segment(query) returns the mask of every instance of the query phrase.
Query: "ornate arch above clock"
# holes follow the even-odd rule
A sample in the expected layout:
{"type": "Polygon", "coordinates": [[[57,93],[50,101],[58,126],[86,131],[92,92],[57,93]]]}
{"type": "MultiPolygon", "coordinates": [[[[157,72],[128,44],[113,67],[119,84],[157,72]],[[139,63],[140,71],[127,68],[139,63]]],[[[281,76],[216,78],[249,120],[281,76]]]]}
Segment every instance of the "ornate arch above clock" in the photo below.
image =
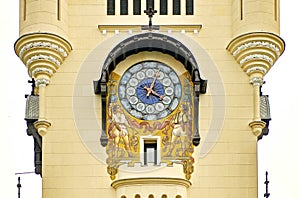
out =
{"type": "MultiPolygon", "coordinates": [[[[206,80],[201,79],[197,63],[192,53],[187,47],[177,40],[167,35],[156,33],[145,33],[130,37],[116,45],[110,52],[104,62],[100,79],[94,82],[94,88],[95,94],[100,94],[102,102],[102,124],[101,145],[107,147],[107,153],[115,156],[108,157],[108,171],[113,180],[118,170],[118,165],[114,166],[113,164],[118,164],[117,159],[123,160],[124,156],[119,156],[116,152],[118,141],[121,137],[114,138],[114,131],[119,131],[117,134],[124,136],[129,133],[126,128],[122,129],[122,125],[126,124],[131,126],[144,127],[141,125],[148,124],[152,129],[157,123],[160,127],[152,131],[159,130],[153,135],[163,136],[167,138],[166,142],[156,143],[154,144],[167,144],[165,153],[162,153],[165,162],[176,159],[180,161],[184,164],[184,171],[187,179],[189,179],[193,165],[192,155],[192,145],[190,145],[191,151],[186,153],[182,151],[182,159],[171,153],[174,149],[173,140],[170,139],[175,130],[173,126],[176,122],[177,116],[181,116],[183,120],[184,113],[189,114],[190,124],[189,123],[191,144],[198,146],[200,139],[198,128],[198,113],[199,95],[206,93],[206,80]],[[119,75],[114,72],[117,66],[126,58],[144,52],[157,52],[165,54],[170,57],[174,57],[183,67],[185,71],[184,75],[178,76],[171,66],[159,61],[149,60],[144,60],[128,67],[126,71],[119,75]],[[132,122],[128,122],[126,116],[120,109],[122,107],[130,117],[134,117],[132,122]],[[171,127],[168,130],[162,127],[167,121],[171,127]],[[120,123],[114,124],[113,119],[119,119],[120,123]],[[161,118],[167,118],[163,122],[161,118]],[[166,135],[162,135],[164,129],[166,135]],[[185,101],[184,97],[189,99],[185,101]]],[[[130,153],[130,139],[123,137],[124,150],[134,163],[136,157],[130,153]]],[[[140,137],[133,136],[138,143],[140,137]]],[[[137,130],[133,130],[135,134],[137,130]]]]}
{"type": "MultiPolygon", "coordinates": [[[[191,76],[194,86],[193,88],[195,96],[194,100],[198,105],[199,101],[199,95],[206,93],[207,80],[203,80],[200,76],[199,68],[196,60],[193,54],[183,43],[172,37],[164,34],[149,32],[135,35],[128,38],[117,44],[108,54],[109,54],[105,60],[103,65],[100,79],[94,82],[94,90],[95,94],[100,94],[102,97],[102,108],[106,107],[106,102],[105,98],[108,90],[107,85],[108,80],[111,73],[121,61],[134,54],[145,51],[156,51],[164,53],[169,55],[173,57],[182,63],[191,76]]],[[[107,142],[104,131],[102,131],[101,140],[101,144],[105,146],[107,142]]],[[[106,123],[104,120],[102,123],[102,129],[106,129],[106,123]]],[[[102,118],[106,118],[106,112],[102,112],[102,118]]],[[[195,126],[198,134],[198,124],[196,121],[195,126]]],[[[198,107],[199,106],[195,105],[195,112],[198,112],[198,107]]],[[[198,113],[196,113],[197,119],[198,117],[198,113]]],[[[195,140],[199,145],[199,141],[195,140]]]]}

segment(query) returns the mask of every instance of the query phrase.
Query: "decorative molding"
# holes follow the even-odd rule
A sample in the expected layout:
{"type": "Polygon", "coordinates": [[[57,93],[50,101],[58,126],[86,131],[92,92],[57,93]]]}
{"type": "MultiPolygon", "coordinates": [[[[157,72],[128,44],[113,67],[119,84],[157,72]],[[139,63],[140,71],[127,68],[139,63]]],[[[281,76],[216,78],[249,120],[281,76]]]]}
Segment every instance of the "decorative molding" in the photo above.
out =
{"type": "Polygon", "coordinates": [[[44,78],[39,78],[37,79],[36,79],[35,83],[36,87],[39,87],[48,85],[50,82],[48,79],[44,78]]]}
{"type": "Polygon", "coordinates": [[[281,53],[280,54],[280,49],[273,44],[269,42],[261,41],[252,41],[254,42],[249,42],[241,45],[237,47],[237,49],[233,52],[233,56],[235,56],[241,52],[242,51],[246,50],[250,48],[260,47],[261,48],[267,48],[273,50],[277,55],[279,57],[281,53]]]}
{"type": "Polygon", "coordinates": [[[185,179],[179,178],[172,178],[154,177],[143,177],[141,178],[134,178],[120,179],[113,182],[112,182],[111,186],[115,189],[122,187],[130,186],[135,185],[157,185],[161,186],[166,185],[174,185],[183,186],[187,188],[188,188],[191,186],[191,182],[185,179]]]}
{"type": "Polygon", "coordinates": [[[62,48],[55,44],[50,42],[43,42],[37,41],[39,42],[32,42],[27,44],[21,48],[19,55],[20,58],[22,59],[24,52],[33,48],[49,48],[58,52],[64,57],[67,57],[68,55],[66,51],[62,48]]]}
{"type": "Polygon", "coordinates": [[[26,67],[28,68],[28,72],[30,76],[36,79],[40,75],[46,75],[49,77],[51,77],[61,65],[72,49],[72,47],[68,41],[58,35],[49,33],[44,33],[37,32],[23,35],[16,41],[14,47],[16,53],[23,62],[26,67]]]}
{"type": "Polygon", "coordinates": [[[53,70],[46,68],[36,68],[32,70],[32,75],[35,76],[35,74],[40,73],[46,73],[50,75],[48,76],[52,76],[53,74],[53,70]]]}
{"type": "Polygon", "coordinates": [[[263,73],[264,74],[268,73],[266,72],[268,71],[264,68],[260,66],[256,66],[252,67],[246,70],[246,72],[248,75],[252,73],[259,72],[263,73]]]}
{"type": "Polygon", "coordinates": [[[263,121],[259,120],[255,120],[255,121],[250,122],[249,125],[252,129],[253,134],[257,137],[259,137],[261,134],[263,129],[266,125],[267,124],[263,121]]]}
{"type": "Polygon", "coordinates": [[[283,52],[285,48],[285,44],[283,40],[277,35],[272,33],[266,32],[251,32],[249,33],[243,34],[236,37],[231,40],[226,49],[231,53],[241,67],[247,74],[247,75],[251,76],[255,74],[264,75],[268,72],[279,57],[283,52]]]}
{"type": "Polygon", "coordinates": [[[31,57],[31,58],[27,60],[26,65],[28,68],[30,64],[36,61],[43,60],[49,61],[55,64],[56,65],[58,66],[56,67],[60,67],[61,64],[60,61],[59,61],[55,58],[54,57],[49,55],[39,54],[40,55],[35,55],[31,57]]]}
{"type": "Polygon", "coordinates": [[[34,122],[34,125],[35,127],[38,131],[39,135],[43,137],[44,136],[46,135],[48,129],[51,125],[51,122],[47,121],[49,120],[41,119],[37,120],[39,121],[34,122]]]}
{"type": "Polygon", "coordinates": [[[250,79],[250,83],[254,85],[252,86],[262,86],[264,81],[263,82],[263,78],[259,77],[254,77],[250,79]]]}
{"type": "Polygon", "coordinates": [[[273,61],[269,56],[261,54],[253,54],[249,55],[242,59],[239,63],[239,64],[243,64],[248,61],[250,61],[256,59],[264,60],[271,64],[272,65],[273,65],[273,61]]]}

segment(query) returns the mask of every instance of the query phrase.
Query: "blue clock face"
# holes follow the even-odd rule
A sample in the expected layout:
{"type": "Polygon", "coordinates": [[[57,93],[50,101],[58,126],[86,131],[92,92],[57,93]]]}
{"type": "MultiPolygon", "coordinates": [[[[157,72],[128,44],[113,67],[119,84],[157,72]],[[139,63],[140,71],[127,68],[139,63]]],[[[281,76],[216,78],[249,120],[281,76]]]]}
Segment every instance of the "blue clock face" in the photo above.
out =
{"type": "Polygon", "coordinates": [[[143,80],[138,84],[138,85],[136,89],[136,94],[139,100],[143,103],[150,105],[160,102],[161,99],[163,99],[165,92],[164,87],[157,79],[154,83],[152,90],[156,92],[158,94],[156,95],[151,92],[148,96],[147,93],[148,93],[147,88],[150,88],[152,83],[153,83],[154,78],[148,78],[143,80]]]}
{"type": "Polygon", "coordinates": [[[133,116],[139,119],[144,120],[154,120],[161,119],[167,116],[175,110],[179,104],[181,99],[182,91],[181,83],[179,78],[175,71],[170,67],[160,62],[154,61],[146,61],[134,65],[127,70],[123,75],[119,83],[118,93],[122,106],[133,116]]]}

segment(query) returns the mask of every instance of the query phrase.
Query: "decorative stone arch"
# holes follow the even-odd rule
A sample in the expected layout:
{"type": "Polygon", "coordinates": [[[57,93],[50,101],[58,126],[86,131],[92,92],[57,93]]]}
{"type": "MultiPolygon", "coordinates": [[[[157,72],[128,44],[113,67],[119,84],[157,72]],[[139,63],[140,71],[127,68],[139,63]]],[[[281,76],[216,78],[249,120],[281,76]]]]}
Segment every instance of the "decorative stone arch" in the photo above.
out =
{"type": "MultiPolygon", "coordinates": [[[[158,33],[148,32],[134,35],[126,39],[119,43],[109,52],[107,57],[104,62],[101,73],[100,79],[94,82],[94,90],[95,94],[100,94],[102,97],[102,108],[106,109],[106,97],[108,93],[107,83],[109,79],[110,73],[116,68],[119,63],[131,55],[146,51],[156,51],[164,53],[169,55],[181,62],[192,77],[192,79],[194,86],[194,104],[199,104],[199,95],[206,93],[207,80],[201,79],[198,65],[196,60],[192,52],[182,43],[176,39],[167,35],[158,33]]],[[[195,118],[194,127],[195,131],[193,141],[194,146],[198,146],[200,142],[200,137],[198,129],[198,105],[195,105],[195,118]]],[[[105,130],[102,130],[100,141],[102,146],[106,146],[108,141],[105,130]]],[[[102,129],[106,129],[106,111],[102,111],[102,129]]]]}

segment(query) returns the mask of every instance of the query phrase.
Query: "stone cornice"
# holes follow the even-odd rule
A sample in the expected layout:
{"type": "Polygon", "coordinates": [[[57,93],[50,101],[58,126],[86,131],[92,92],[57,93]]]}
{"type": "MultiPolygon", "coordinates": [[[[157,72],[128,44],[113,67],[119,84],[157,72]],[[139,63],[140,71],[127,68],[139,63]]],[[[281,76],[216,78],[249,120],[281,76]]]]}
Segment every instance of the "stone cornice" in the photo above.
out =
{"type": "Polygon", "coordinates": [[[283,52],[285,48],[285,44],[283,40],[278,36],[274,34],[266,32],[253,32],[251,33],[244,34],[235,38],[231,41],[227,47],[227,50],[231,53],[243,70],[250,76],[254,73],[259,73],[263,76],[268,72],[276,61],[283,52]]]}
{"type": "Polygon", "coordinates": [[[21,36],[16,42],[15,45],[15,51],[24,64],[28,68],[28,72],[31,77],[36,78],[39,74],[46,75],[50,78],[57,70],[61,65],[65,59],[69,54],[71,52],[72,48],[69,42],[61,37],[57,35],[48,33],[32,33],[21,36]]]}
{"type": "Polygon", "coordinates": [[[191,182],[185,179],[179,178],[172,178],[154,177],[147,177],[143,178],[130,178],[117,180],[113,182],[112,182],[111,186],[116,189],[120,187],[126,186],[139,185],[174,185],[183,186],[187,188],[188,188],[191,186],[191,182]]]}

